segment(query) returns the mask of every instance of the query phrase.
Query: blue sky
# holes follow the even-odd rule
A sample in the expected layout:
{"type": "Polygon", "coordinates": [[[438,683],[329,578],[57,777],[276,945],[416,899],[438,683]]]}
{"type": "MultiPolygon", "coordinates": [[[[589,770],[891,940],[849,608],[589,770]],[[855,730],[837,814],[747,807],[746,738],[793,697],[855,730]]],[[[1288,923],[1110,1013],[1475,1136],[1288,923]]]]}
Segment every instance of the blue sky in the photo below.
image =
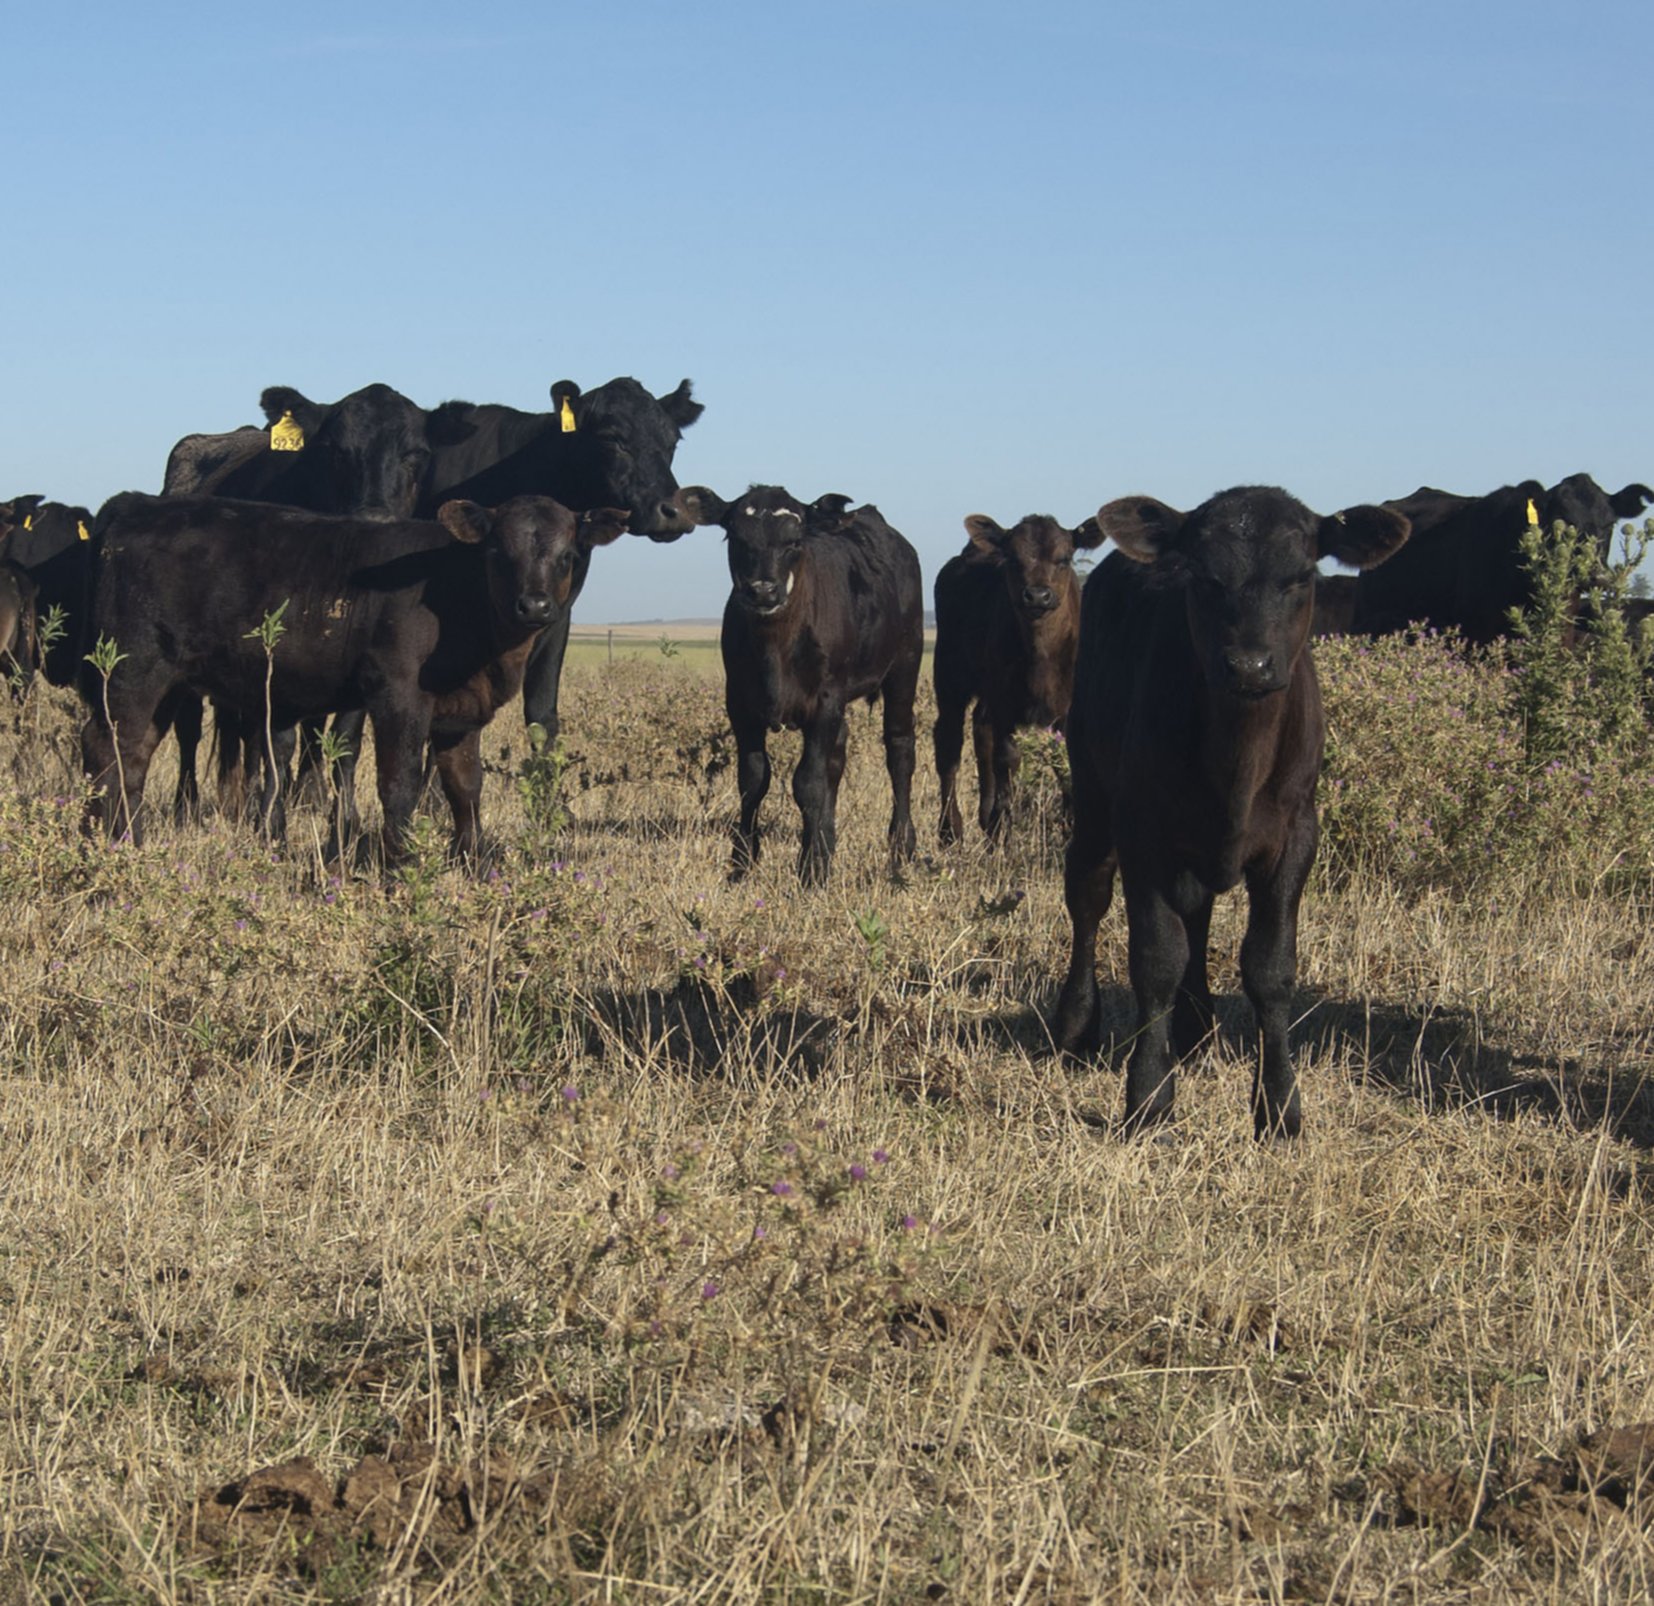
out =
{"type": "MultiPolygon", "coordinates": [[[[1279,482],[1322,510],[1433,484],[1465,492],[1586,469],[1610,488],[1654,477],[1653,148],[1645,87],[1654,53],[1654,7],[1469,0],[1289,3],[724,3],[298,4],[11,7],[0,31],[8,64],[3,169],[11,242],[0,284],[0,495],[31,491],[94,505],[120,488],[154,489],[177,436],[255,421],[258,393],[281,382],[325,400],[380,379],[429,406],[449,396],[541,408],[551,381],[634,375],[661,392],[690,375],[707,410],[678,451],[679,476],[732,496],[752,480],[873,501],[918,547],[928,575],[963,542],[962,516],[1046,511],[1073,523],[1113,496],[1144,491],[1185,506],[1237,481],[1279,482]]],[[[587,622],[716,614],[728,587],[716,530],[667,546],[626,540],[598,555],[576,617],[587,622]]]]}

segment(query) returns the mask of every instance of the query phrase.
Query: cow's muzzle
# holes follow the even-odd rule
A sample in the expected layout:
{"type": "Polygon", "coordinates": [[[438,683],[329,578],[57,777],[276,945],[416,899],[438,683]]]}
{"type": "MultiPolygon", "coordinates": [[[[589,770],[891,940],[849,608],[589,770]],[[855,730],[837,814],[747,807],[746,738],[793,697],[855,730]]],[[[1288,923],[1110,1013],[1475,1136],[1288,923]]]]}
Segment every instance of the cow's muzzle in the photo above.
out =
{"type": "Polygon", "coordinates": [[[518,597],[515,606],[516,617],[521,623],[538,626],[542,626],[550,622],[555,610],[555,600],[546,594],[523,594],[518,597]]]}
{"type": "Polygon", "coordinates": [[[790,574],[785,581],[767,580],[751,580],[743,582],[736,588],[736,598],[746,610],[760,617],[766,617],[777,613],[785,606],[792,589],[792,578],[790,574]]]}
{"type": "Polygon", "coordinates": [[[1233,651],[1225,654],[1226,688],[1232,695],[1246,699],[1262,698],[1284,689],[1289,677],[1279,672],[1275,654],[1255,651],[1233,651]]]}
{"type": "Polygon", "coordinates": [[[657,542],[672,542],[696,527],[694,518],[681,506],[676,492],[673,498],[660,501],[642,513],[633,512],[631,526],[634,533],[642,534],[657,542]]]}

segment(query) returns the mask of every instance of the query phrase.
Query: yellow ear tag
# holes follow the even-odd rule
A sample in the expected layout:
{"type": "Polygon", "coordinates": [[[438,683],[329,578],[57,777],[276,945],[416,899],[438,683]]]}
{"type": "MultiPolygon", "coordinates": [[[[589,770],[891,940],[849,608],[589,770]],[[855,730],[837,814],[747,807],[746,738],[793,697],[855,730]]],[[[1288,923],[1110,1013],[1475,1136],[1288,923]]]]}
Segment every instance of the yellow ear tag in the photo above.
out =
{"type": "Polygon", "coordinates": [[[32,530],[32,513],[26,516],[23,527],[26,530],[32,530]]]}
{"type": "Polygon", "coordinates": [[[566,433],[572,433],[576,431],[576,422],[569,397],[565,395],[561,401],[560,416],[561,432],[566,433]]]}
{"type": "Polygon", "coordinates": [[[298,451],[303,449],[305,441],[302,429],[294,420],[291,411],[285,411],[278,422],[270,428],[270,449],[274,451],[298,451]]]}
{"type": "Polygon", "coordinates": [[[84,521],[77,521],[77,534],[79,540],[86,541],[90,539],[90,531],[84,521]]]}
{"type": "Polygon", "coordinates": [[[1526,511],[1527,521],[1530,526],[1538,526],[1540,521],[1535,502],[1530,498],[1527,502],[1526,511]]]}

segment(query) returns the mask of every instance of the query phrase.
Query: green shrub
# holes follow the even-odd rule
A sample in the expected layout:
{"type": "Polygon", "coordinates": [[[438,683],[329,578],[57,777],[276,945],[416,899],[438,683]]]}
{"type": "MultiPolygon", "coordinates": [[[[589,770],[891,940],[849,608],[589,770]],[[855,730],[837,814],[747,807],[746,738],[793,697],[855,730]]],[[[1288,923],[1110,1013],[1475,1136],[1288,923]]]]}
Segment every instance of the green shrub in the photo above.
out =
{"type": "Polygon", "coordinates": [[[1468,652],[1457,638],[1435,634],[1317,642],[1315,649],[1328,713],[1328,747],[1321,788],[1323,842],[1319,873],[1334,882],[1357,870],[1389,880],[1404,892],[1438,888],[1465,893],[1519,896],[1536,886],[1609,880],[1632,889],[1647,886],[1654,863],[1654,753],[1647,722],[1647,648],[1629,631],[1622,611],[1633,571],[1654,529],[1626,537],[1616,561],[1602,572],[1573,531],[1562,528],[1528,543],[1536,603],[1519,621],[1509,646],[1468,652]],[[1584,624],[1576,621],[1576,600],[1585,591],[1584,624]]]}

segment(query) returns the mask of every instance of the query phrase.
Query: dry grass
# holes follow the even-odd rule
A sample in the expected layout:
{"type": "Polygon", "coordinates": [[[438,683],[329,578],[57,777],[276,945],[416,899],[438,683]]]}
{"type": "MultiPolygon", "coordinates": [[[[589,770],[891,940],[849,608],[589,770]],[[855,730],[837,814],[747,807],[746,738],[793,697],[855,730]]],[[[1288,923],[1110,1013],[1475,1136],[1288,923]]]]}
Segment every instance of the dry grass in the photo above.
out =
{"type": "MultiPolygon", "coordinates": [[[[1301,1053],[1308,1135],[1284,1153],[1249,1140],[1247,1018],[1233,967],[1241,910],[1226,901],[1215,931],[1223,1042],[1184,1074],[1169,1141],[1121,1144],[1117,1071],[1054,1064],[1041,1028],[1066,948],[1054,809],[1025,822],[1007,852],[934,850],[935,778],[920,764],[921,864],[898,886],[882,870],[888,800],[873,713],[855,714],[833,884],[800,891],[784,739],[761,869],[738,887],[724,880],[734,800],[717,685],[664,661],[571,672],[565,691],[578,819],[552,843],[536,838],[509,781],[524,751],[516,715],[491,730],[487,823],[502,846],[491,881],[448,870],[433,846],[402,884],[331,878],[313,852],[322,822],[300,813],[285,855],[220,820],[115,853],[78,839],[68,704],[31,706],[1,746],[21,791],[0,807],[4,1171],[0,1225],[0,1597],[76,1601],[727,1599],[1212,1600],[1647,1599],[1654,1560],[1632,1438],[1578,1449],[1586,1435],[1654,1420],[1649,1147],[1650,961],[1640,916],[1589,892],[1510,912],[1356,884],[1313,893],[1303,919],[1301,1053]]],[[[1110,1023],[1126,1037],[1123,919],[1115,913],[1100,956],[1110,1023]]]]}

